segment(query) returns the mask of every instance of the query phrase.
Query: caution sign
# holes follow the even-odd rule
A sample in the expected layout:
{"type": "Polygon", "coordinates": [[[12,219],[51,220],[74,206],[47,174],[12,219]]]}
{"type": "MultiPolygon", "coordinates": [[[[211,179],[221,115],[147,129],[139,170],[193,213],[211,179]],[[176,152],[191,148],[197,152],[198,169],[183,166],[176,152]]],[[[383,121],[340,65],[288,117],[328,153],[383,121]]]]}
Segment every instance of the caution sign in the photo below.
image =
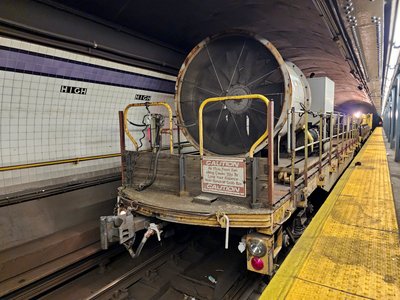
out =
{"type": "Polygon", "coordinates": [[[241,158],[211,157],[203,157],[202,162],[202,191],[204,192],[227,195],[242,197],[246,197],[246,164],[245,159],[241,158]]]}

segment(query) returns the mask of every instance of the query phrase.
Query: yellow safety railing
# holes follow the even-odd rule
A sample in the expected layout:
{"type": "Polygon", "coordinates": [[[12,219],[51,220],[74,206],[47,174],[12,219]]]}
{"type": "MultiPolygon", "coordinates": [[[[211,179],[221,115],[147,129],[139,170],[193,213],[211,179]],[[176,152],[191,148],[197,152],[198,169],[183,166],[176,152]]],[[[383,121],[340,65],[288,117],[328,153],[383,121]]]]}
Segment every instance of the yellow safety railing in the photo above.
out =
{"type": "Polygon", "coordinates": [[[165,102],[148,102],[144,103],[136,103],[130,104],[126,106],[123,113],[124,121],[124,129],[126,134],[133,144],[136,150],[138,150],[138,144],[134,138],[129,131],[128,126],[128,120],[127,116],[128,110],[132,107],[139,107],[158,106],[162,106],[166,108],[168,112],[169,121],[170,149],[170,153],[173,154],[173,117],[172,110],[169,104],[165,102]]]}
{"type": "MultiPolygon", "coordinates": [[[[270,102],[267,97],[260,94],[251,94],[249,95],[228,96],[218,97],[214,97],[205,99],[201,104],[199,108],[199,151],[201,156],[205,155],[204,154],[203,143],[203,112],[204,108],[207,104],[212,102],[227,101],[239,100],[246,99],[252,100],[257,99],[263,101],[266,105],[267,109],[270,102]]],[[[249,158],[253,158],[255,150],[268,136],[268,123],[265,132],[257,139],[251,147],[249,151],[249,158]]]]}

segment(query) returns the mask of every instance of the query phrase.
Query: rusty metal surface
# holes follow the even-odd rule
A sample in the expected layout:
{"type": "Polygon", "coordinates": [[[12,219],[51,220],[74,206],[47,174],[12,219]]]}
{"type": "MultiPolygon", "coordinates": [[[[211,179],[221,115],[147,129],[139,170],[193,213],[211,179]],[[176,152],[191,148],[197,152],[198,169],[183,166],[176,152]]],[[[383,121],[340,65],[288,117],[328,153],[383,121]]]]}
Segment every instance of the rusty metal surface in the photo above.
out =
{"type": "MultiPolygon", "coordinates": [[[[290,200],[290,186],[275,182],[274,187],[274,207],[253,209],[250,205],[250,197],[246,200],[223,197],[206,205],[201,203],[193,202],[193,195],[178,196],[178,191],[168,191],[161,187],[139,192],[132,187],[127,186],[120,188],[119,193],[122,202],[125,207],[129,207],[139,214],[146,216],[152,216],[165,221],[176,223],[216,227],[220,227],[216,217],[218,213],[222,212],[230,216],[230,227],[255,228],[253,227],[267,228],[271,228],[271,222],[278,223],[283,219],[283,214],[279,217],[281,209],[285,208],[283,212],[294,204],[290,200]]],[[[321,172],[325,179],[322,189],[329,191],[333,185],[348,166],[354,155],[354,149],[348,148],[346,153],[339,152],[344,156],[340,159],[340,165],[335,154],[331,162],[336,164],[336,168],[333,172],[331,165],[327,164],[328,156],[323,156],[324,161],[321,172]]],[[[310,185],[304,190],[304,177],[300,176],[294,183],[295,191],[295,199],[302,197],[303,193],[309,194],[317,188],[319,175],[318,166],[314,158],[309,163],[308,181],[310,185]]],[[[295,166],[300,170],[304,170],[304,159],[295,166]]],[[[334,149],[342,148],[340,143],[338,148],[335,143],[334,149]]],[[[283,169],[286,165],[281,166],[283,169]]]]}

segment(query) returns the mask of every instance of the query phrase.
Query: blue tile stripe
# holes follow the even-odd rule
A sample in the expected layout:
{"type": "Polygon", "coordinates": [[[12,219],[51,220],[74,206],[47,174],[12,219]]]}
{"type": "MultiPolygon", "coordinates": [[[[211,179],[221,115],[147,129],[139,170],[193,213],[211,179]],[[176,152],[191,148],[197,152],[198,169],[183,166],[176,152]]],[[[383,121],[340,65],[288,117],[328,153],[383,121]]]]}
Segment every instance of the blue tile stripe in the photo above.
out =
{"type": "Polygon", "coordinates": [[[45,76],[74,80],[108,85],[132,88],[165,93],[174,94],[175,82],[173,81],[131,72],[124,71],[81,62],[42,54],[19,49],[1,46],[0,49],[0,70],[3,70],[45,76]]]}

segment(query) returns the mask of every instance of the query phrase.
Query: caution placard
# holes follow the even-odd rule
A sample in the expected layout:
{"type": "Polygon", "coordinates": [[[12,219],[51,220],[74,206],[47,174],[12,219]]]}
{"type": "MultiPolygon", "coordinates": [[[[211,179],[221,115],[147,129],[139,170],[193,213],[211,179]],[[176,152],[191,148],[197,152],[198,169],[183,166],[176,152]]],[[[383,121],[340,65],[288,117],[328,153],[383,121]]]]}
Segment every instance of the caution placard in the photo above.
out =
{"type": "Polygon", "coordinates": [[[245,159],[241,158],[211,157],[203,157],[202,162],[202,191],[204,192],[241,197],[246,197],[246,164],[245,159]]]}

